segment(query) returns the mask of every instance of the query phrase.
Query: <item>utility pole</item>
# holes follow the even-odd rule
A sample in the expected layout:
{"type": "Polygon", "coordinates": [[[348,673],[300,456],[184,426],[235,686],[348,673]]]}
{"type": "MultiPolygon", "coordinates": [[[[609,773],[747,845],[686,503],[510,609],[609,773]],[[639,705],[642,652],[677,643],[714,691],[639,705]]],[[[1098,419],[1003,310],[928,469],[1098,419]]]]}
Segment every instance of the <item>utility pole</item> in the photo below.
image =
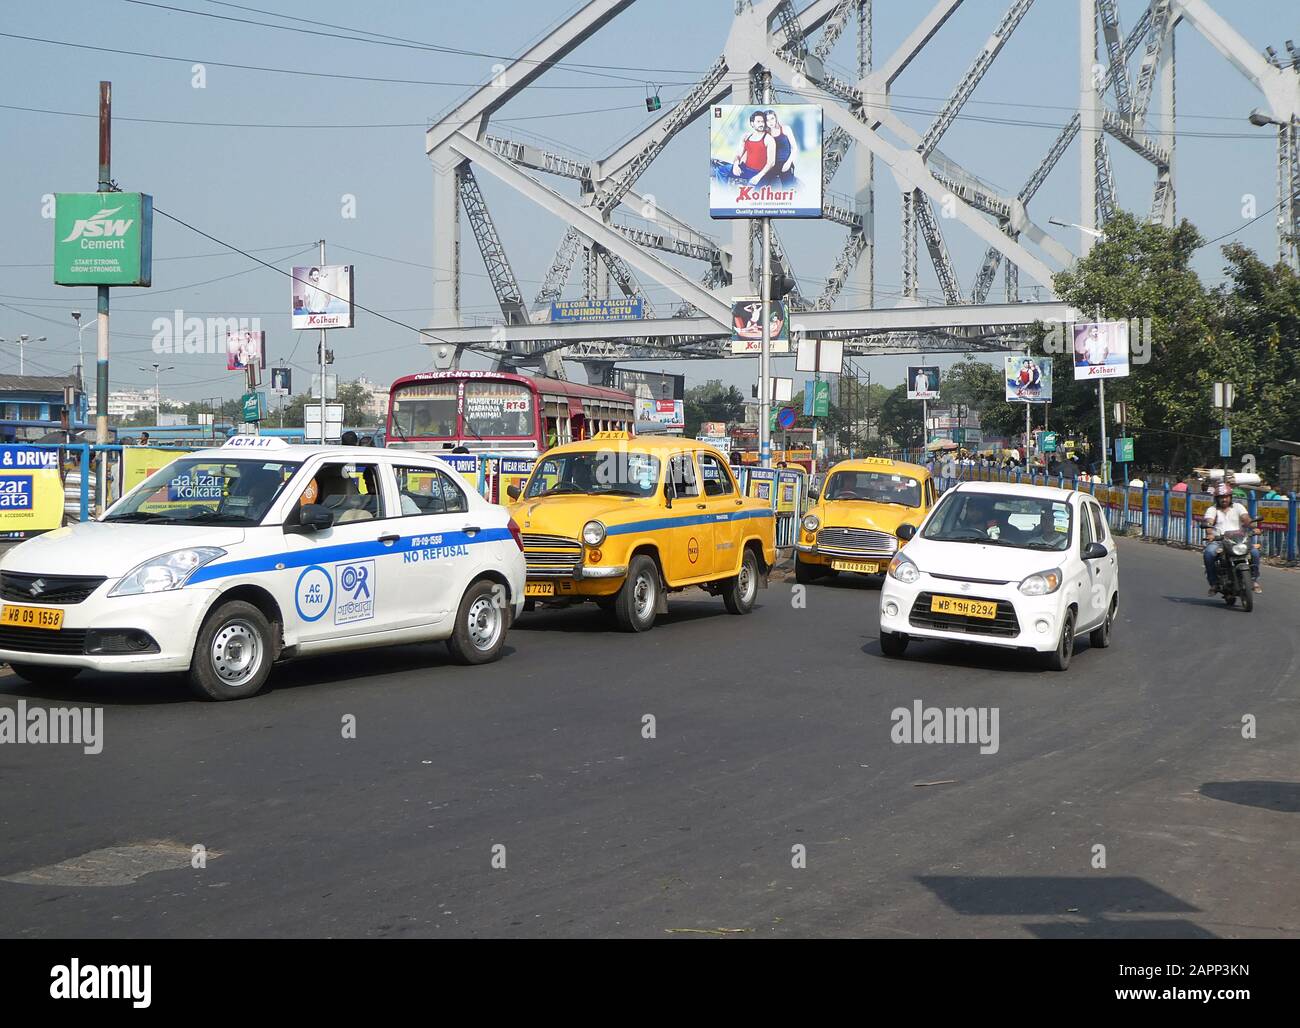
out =
{"type": "MultiPolygon", "coordinates": [[[[320,442],[323,446],[326,441],[327,365],[326,331],[323,327],[320,331],[319,353],[320,377],[320,442]]],[[[321,239],[319,243],[319,267],[324,268],[326,259],[325,240],[321,239]]],[[[320,275],[324,276],[323,269],[320,275]]]]}
{"type": "MultiPolygon", "coordinates": [[[[106,447],[109,441],[108,414],[110,287],[100,284],[97,288],[96,442],[99,447],[98,473],[96,483],[96,512],[102,512],[106,507],[109,494],[107,477],[108,465],[106,447]]],[[[111,176],[111,82],[101,81],[99,85],[99,128],[98,191],[102,193],[114,191],[111,176]]]]}

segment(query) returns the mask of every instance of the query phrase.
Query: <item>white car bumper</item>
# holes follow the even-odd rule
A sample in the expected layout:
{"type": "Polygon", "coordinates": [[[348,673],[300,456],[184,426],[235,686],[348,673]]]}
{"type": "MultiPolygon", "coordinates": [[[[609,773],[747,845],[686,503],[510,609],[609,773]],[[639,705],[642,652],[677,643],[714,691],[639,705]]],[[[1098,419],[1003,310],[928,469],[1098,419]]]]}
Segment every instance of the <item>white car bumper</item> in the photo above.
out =
{"type": "Polygon", "coordinates": [[[83,602],[69,605],[20,604],[64,611],[62,627],[58,630],[0,626],[0,662],[83,668],[100,671],[146,673],[183,671],[189,668],[199,627],[218,591],[200,586],[136,596],[110,597],[105,594],[115,581],[108,582],[83,602]]]}
{"type": "Polygon", "coordinates": [[[917,582],[906,585],[887,575],[880,596],[880,627],[882,632],[899,633],[920,639],[930,638],[1012,648],[1028,648],[1042,652],[1054,651],[1058,642],[1066,601],[1064,588],[1046,596],[1027,596],[1019,592],[1016,582],[998,585],[940,578],[923,573],[917,582]],[[998,602],[997,618],[992,619],[936,614],[930,610],[930,598],[936,595],[998,602]]]}

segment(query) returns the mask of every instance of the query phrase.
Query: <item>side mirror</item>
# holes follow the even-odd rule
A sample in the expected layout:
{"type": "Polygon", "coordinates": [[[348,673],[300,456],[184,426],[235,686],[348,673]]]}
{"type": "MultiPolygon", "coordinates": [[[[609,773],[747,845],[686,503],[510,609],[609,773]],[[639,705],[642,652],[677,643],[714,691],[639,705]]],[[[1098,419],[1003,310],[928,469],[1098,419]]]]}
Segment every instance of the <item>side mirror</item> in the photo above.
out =
{"type": "Polygon", "coordinates": [[[511,483],[506,490],[508,496],[513,500],[518,500],[521,494],[520,486],[516,483],[511,483]]]}
{"type": "Polygon", "coordinates": [[[815,489],[809,489],[807,493],[809,499],[817,502],[820,498],[820,494],[819,490],[815,489]]]}
{"type": "Polygon", "coordinates": [[[1104,544],[1094,541],[1087,544],[1083,549],[1082,556],[1083,560],[1093,560],[1103,558],[1108,555],[1108,550],[1104,544]]]}
{"type": "Polygon", "coordinates": [[[676,495],[675,485],[671,479],[665,479],[664,491],[665,507],[672,508],[672,502],[676,495]]]}
{"type": "Polygon", "coordinates": [[[916,530],[916,526],[906,523],[898,526],[895,533],[898,539],[904,542],[911,540],[915,536],[916,530]]]}
{"type": "Polygon", "coordinates": [[[329,509],[319,504],[306,504],[300,508],[299,529],[304,532],[315,532],[329,529],[333,524],[333,514],[329,509]]]}

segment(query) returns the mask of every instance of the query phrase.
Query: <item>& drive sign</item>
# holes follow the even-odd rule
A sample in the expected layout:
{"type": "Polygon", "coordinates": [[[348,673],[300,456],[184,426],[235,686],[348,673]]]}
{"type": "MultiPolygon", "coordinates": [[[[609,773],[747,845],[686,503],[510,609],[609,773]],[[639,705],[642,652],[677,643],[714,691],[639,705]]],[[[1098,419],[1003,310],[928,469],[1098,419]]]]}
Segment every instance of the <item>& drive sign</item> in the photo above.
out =
{"type": "Polygon", "coordinates": [[[109,192],[105,193],[58,193],[55,197],[54,282],[59,285],[151,286],[152,256],[152,196],[141,193],[109,192]]]}

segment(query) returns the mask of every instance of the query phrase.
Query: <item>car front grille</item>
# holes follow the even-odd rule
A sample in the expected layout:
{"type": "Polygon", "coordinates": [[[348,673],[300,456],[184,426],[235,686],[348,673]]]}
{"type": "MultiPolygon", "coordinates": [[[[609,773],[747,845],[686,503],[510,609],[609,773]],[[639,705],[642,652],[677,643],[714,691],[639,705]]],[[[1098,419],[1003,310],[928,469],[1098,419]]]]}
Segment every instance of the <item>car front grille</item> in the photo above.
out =
{"type": "MultiPolygon", "coordinates": [[[[909,622],[912,626],[926,629],[959,632],[975,635],[1013,637],[1019,634],[1020,628],[1014,607],[1008,600],[997,600],[997,613],[994,619],[987,619],[962,615],[940,613],[930,610],[933,592],[921,592],[915,601],[909,616],[909,622]]],[[[977,597],[960,597],[964,599],[992,599],[977,597]]]]}
{"type": "Polygon", "coordinates": [[[0,630],[0,649],[19,652],[71,655],[85,653],[86,629],[69,629],[47,630],[2,626],[0,630]]]}
{"type": "Polygon", "coordinates": [[[106,580],[105,576],[44,575],[12,572],[2,572],[0,576],[0,598],[10,601],[61,604],[74,604],[82,602],[106,580]]]}
{"type": "Polygon", "coordinates": [[[557,536],[522,533],[527,577],[573,577],[583,563],[583,547],[577,540],[557,536]]]}
{"type": "Polygon", "coordinates": [[[881,531],[847,528],[830,527],[821,529],[817,537],[818,553],[854,557],[870,554],[891,556],[897,550],[897,538],[881,531]]]}

